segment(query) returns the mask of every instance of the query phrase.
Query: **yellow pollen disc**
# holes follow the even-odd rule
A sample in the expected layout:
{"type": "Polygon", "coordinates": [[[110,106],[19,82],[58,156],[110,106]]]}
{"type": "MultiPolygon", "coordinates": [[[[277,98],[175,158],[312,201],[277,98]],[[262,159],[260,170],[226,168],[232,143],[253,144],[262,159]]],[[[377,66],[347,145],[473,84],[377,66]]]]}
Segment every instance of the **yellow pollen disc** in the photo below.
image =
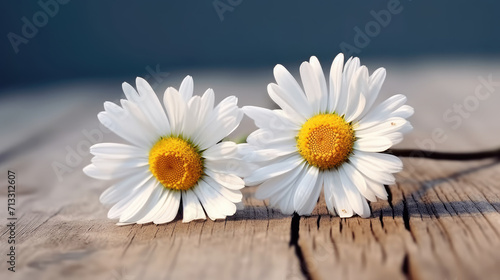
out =
{"type": "Polygon", "coordinates": [[[344,119],[336,114],[319,114],[309,119],[304,123],[299,132],[297,138],[297,147],[299,152],[308,163],[321,169],[328,169],[337,167],[347,160],[353,149],[353,145],[355,140],[355,136],[351,124],[347,123],[344,119]]]}
{"type": "Polygon", "coordinates": [[[203,172],[203,162],[201,157],[193,145],[182,139],[174,137],[170,137],[168,138],[162,138],[154,145],[149,154],[149,160],[150,170],[155,177],[162,183],[164,187],[175,190],[187,190],[194,186],[200,178],[203,172]]]}

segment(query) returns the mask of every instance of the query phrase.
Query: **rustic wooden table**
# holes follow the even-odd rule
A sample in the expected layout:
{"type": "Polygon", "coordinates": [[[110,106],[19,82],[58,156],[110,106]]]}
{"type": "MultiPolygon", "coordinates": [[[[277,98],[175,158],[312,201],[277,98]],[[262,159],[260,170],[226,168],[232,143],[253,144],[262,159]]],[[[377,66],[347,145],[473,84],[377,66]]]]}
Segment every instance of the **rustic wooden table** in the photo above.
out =
{"type": "MultiPolygon", "coordinates": [[[[498,159],[465,162],[428,160],[416,158],[404,159],[405,169],[397,175],[397,184],[389,186],[390,200],[371,203],[373,214],[369,219],[358,218],[342,219],[329,215],[322,197],[311,217],[290,217],[268,207],[267,202],[254,199],[255,187],[243,189],[245,209],[224,221],[199,221],[183,224],[179,219],[167,225],[135,225],[119,227],[106,218],[107,208],[98,203],[98,197],[109,183],[88,178],[80,170],[89,162],[88,145],[102,134],[107,141],[116,141],[116,137],[101,131],[95,116],[101,110],[103,101],[121,98],[120,81],[72,83],[9,91],[0,98],[0,117],[2,124],[0,139],[0,202],[1,236],[0,279],[450,279],[500,279],[500,165],[498,159]],[[9,235],[7,205],[7,170],[16,172],[16,182],[15,273],[8,271],[9,235]],[[53,170],[59,164],[65,165],[66,169],[53,170]]],[[[388,79],[383,89],[383,98],[398,92],[406,94],[417,112],[412,119],[415,129],[399,147],[417,147],[448,151],[458,151],[486,149],[500,145],[500,127],[498,107],[500,103],[500,84],[494,82],[488,87],[482,79],[500,80],[500,68],[498,63],[451,62],[447,63],[386,64],[388,79]],[[475,94],[479,86],[483,94],[480,100],[475,94]],[[462,107],[462,112],[454,111],[454,104],[462,107]]],[[[219,100],[224,96],[234,94],[240,97],[240,105],[272,106],[265,94],[265,85],[272,80],[271,71],[256,71],[243,74],[195,72],[195,91],[199,92],[210,86],[214,88],[219,100]]],[[[246,119],[234,137],[243,135],[252,129],[252,124],[246,119]]],[[[166,83],[180,82],[180,78],[172,75],[166,83]]],[[[164,89],[167,84],[158,84],[157,88],[164,89]]]]}

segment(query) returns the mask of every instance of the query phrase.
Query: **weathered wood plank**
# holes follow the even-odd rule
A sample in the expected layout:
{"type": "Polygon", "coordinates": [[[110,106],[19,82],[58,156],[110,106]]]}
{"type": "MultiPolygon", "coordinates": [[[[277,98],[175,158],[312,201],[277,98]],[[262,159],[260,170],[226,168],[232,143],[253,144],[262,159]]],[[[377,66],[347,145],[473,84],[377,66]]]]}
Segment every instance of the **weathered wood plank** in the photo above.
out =
{"type": "MultiPolygon", "coordinates": [[[[24,214],[17,223],[23,226],[18,229],[18,252],[20,261],[15,275],[25,279],[31,278],[44,279],[59,279],[70,275],[76,279],[86,279],[95,277],[102,279],[153,279],[161,278],[170,279],[186,278],[255,279],[266,277],[281,279],[293,276],[302,279],[298,261],[293,250],[289,245],[290,218],[267,208],[265,204],[252,198],[250,191],[245,191],[245,203],[247,207],[226,221],[200,221],[184,224],[180,219],[167,225],[137,225],[117,227],[110,221],[105,219],[106,209],[96,203],[99,193],[95,188],[91,193],[79,198],[74,204],[62,207],[50,215],[32,213],[24,214]]],[[[6,275],[6,265],[1,263],[2,275],[6,275]]],[[[6,232],[2,228],[2,239],[6,232]]]]}
{"type": "Polygon", "coordinates": [[[370,219],[353,218],[343,219],[328,215],[325,203],[322,199],[313,216],[301,218],[299,244],[305,253],[305,261],[312,276],[323,279],[335,276],[344,279],[356,279],[363,277],[374,279],[406,279],[497,279],[500,271],[498,267],[500,260],[500,237],[498,229],[500,225],[500,216],[498,212],[500,188],[492,188],[491,178],[500,172],[500,164],[496,161],[481,161],[469,163],[434,161],[429,160],[412,174],[399,174],[398,185],[390,186],[391,200],[372,203],[373,213],[370,219]]]}
{"type": "MultiPolygon", "coordinates": [[[[267,207],[267,203],[253,199],[254,188],[244,188],[245,209],[224,221],[200,221],[184,224],[179,220],[167,225],[138,225],[119,227],[105,217],[107,209],[98,202],[98,196],[109,183],[88,179],[80,170],[91,158],[87,153],[59,180],[50,165],[55,161],[64,162],[68,147],[76,150],[79,144],[88,141],[83,132],[99,128],[95,115],[101,110],[103,101],[122,98],[119,81],[91,86],[67,86],[42,88],[28,103],[19,91],[19,97],[0,101],[0,117],[9,123],[1,132],[10,131],[14,133],[0,135],[0,182],[6,182],[5,170],[12,169],[19,173],[17,194],[19,205],[17,235],[17,273],[9,273],[4,258],[0,262],[0,279],[8,279],[191,279],[336,279],[496,279],[500,272],[500,165],[497,161],[453,162],[416,159],[404,159],[405,170],[397,175],[397,184],[389,187],[391,200],[372,203],[373,215],[368,219],[355,218],[343,219],[329,215],[322,197],[312,216],[293,219],[267,207]],[[20,117],[11,117],[16,111],[20,117]]],[[[386,65],[390,73],[381,98],[403,91],[419,114],[411,120],[416,130],[402,142],[402,147],[413,147],[432,137],[433,129],[444,128],[447,140],[434,142],[436,150],[473,150],[498,146],[498,107],[500,95],[494,93],[455,128],[443,119],[443,113],[473,94],[479,82],[476,77],[499,76],[498,66],[466,72],[453,71],[454,66],[418,65],[398,71],[398,66],[386,65]],[[435,78],[443,73],[451,73],[438,82],[435,78]],[[430,80],[433,86],[421,82],[430,80]]],[[[222,73],[200,75],[205,78],[196,80],[197,90],[213,86],[220,101],[224,95],[237,94],[240,98],[240,105],[260,105],[271,107],[264,86],[273,79],[270,71],[266,74],[242,75],[223,81],[215,79],[222,73]]],[[[251,129],[251,122],[246,118],[236,137],[251,129]]],[[[0,240],[6,240],[7,230],[3,222],[0,228],[0,240]]],[[[0,205],[5,206],[6,191],[3,187],[0,191],[0,205]]],[[[103,133],[107,142],[117,140],[112,135],[103,133]]],[[[0,242],[1,254],[5,255],[7,243],[0,242]]],[[[6,212],[1,210],[0,219],[6,221],[6,212]]]]}

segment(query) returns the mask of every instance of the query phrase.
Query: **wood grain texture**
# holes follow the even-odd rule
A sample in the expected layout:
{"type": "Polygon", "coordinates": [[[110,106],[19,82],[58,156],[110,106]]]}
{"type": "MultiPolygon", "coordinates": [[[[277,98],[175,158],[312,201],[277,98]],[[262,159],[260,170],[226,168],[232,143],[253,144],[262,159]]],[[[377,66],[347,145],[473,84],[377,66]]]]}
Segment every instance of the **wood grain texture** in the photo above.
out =
{"type": "MultiPolygon", "coordinates": [[[[0,279],[355,279],[498,279],[500,274],[500,163],[496,159],[466,162],[425,160],[417,158],[404,159],[405,169],[397,175],[397,184],[388,187],[390,200],[371,203],[372,217],[365,219],[358,218],[342,219],[328,214],[323,197],[310,217],[291,217],[269,208],[267,202],[254,199],[255,187],[244,188],[244,209],[224,221],[199,221],[183,224],[180,219],[165,225],[135,225],[119,227],[105,217],[108,208],[99,203],[98,196],[110,183],[87,178],[80,169],[91,160],[88,153],[77,156],[77,160],[61,178],[57,177],[51,164],[65,161],[70,149],[85,148],[91,141],[84,133],[99,130],[96,115],[105,100],[116,100],[122,97],[118,82],[87,86],[71,85],[44,89],[45,93],[39,96],[21,91],[13,98],[0,101],[0,116],[4,119],[18,111],[28,116],[9,119],[18,125],[6,125],[0,138],[0,183],[5,186],[7,169],[16,171],[18,204],[16,236],[18,261],[15,274],[7,271],[6,255],[8,230],[6,226],[6,188],[0,189],[0,279]],[[23,94],[30,95],[29,105],[39,109],[26,110],[23,94]],[[13,131],[13,135],[6,135],[5,130],[13,131]]],[[[434,128],[443,127],[448,140],[436,144],[435,148],[442,150],[477,150],[498,146],[498,110],[500,95],[494,95],[467,119],[459,129],[453,129],[441,120],[441,114],[455,103],[460,103],[475,89],[477,75],[500,77],[500,71],[488,68],[490,72],[464,74],[460,72],[430,86],[417,81],[429,79],[429,72],[438,70],[424,68],[388,72],[393,75],[384,92],[403,92],[408,89],[410,104],[424,112],[411,120],[417,129],[400,146],[413,147],[426,139],[431,139],[434,128]],[[428,96],[456,79],[457,83],[433,102],[429,103],[428,96]]],[[[261,105],[272,107],[265,96],[264,85],[273,78],[256,75],[246,84],[243,78],[226,87],[215,85],[216,92],[240,95],[240,105],[261,105]]],[[[101,130],[104,139],[109,142],[118,140],[110,134],[101,130]]],[[[240,134],[253,129],[246,119],[240,134]]]]}
{"type": "Polygon", "coordinates": [[[500,191],[494,181],[500,173],[500,164],[496,161],[482,161],[473,163],[441,162],[427,160],[413,174],[398,174],[398,183],[390,187],[391,199],[387,201],[379,201],[371,204],[373,212],[372,217],[368,219],[355,218],[341,219],[328,215],[325,203],[321,200],[313,216],[300,218],[299,244],[304,254],[304,259],[311,277],[315,279],[323,279],[334,277],[341,279],[408,279],[498,279],[500,258],[500,230],[499,197],[500,191]]]}

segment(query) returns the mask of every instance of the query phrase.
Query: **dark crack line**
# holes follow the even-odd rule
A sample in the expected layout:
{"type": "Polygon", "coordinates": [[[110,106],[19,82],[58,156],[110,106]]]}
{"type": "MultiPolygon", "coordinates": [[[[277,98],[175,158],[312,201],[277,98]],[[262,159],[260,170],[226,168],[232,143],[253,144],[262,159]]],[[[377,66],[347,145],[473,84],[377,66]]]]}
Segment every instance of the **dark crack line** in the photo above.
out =
{"type": "Polygon", "coordinates": [[[384,230],[385,232],[383,217],[383,211],[380,211],[379,219],[381,226],[384,230]]]}
{"type": "Polygon", "coordinates": [[[437,160],[477,160],[489,158],[500,158],[500,148],[495,149],[478,151],[476,152],[460,152],[455,153],[451,152],[440,152],[428,150],[408,149],[388,149],[387,153],[400,157],[425,158],[437,160]]]}
{"type": "Polygon", "coordinates": [[[402,272],[406,277],[407,279],[411,279],[413,278],[411,274],[410,273],[409,256],[409,255],[407,252],[404,256],[404,258],[401,267],[402,272]]]}
{"type": "Polygon", "coordinates": [[[313,279],[310,272],[305,259],[302,249],[298,243],[299,238],[300,220],[300,216],[296,213],[294,213],[292,218],[291,225],[291,234],[289,246],[294,247],[295,251],[295,253],[299,261],[300,265],[301,271],[305,278],[309,280],[313,279]]]}
{"type": "Polygon", "coordinates": [[[392,201],[392,192],[389,186],[388,185],[384,185],[386,191],[388,195],[387,201],[388,201],[390,208],[391,206],[392,212],[392,218],[394,218],[394,207],[392,201]]]}
{"type": "Polygon", "coordinates": [[[406,199],[404,199],[402,200],[403,204],[403,219],[405,228],[407,231],[411,231],[410,228],[410,217],[407,203],[406,199]]]}

